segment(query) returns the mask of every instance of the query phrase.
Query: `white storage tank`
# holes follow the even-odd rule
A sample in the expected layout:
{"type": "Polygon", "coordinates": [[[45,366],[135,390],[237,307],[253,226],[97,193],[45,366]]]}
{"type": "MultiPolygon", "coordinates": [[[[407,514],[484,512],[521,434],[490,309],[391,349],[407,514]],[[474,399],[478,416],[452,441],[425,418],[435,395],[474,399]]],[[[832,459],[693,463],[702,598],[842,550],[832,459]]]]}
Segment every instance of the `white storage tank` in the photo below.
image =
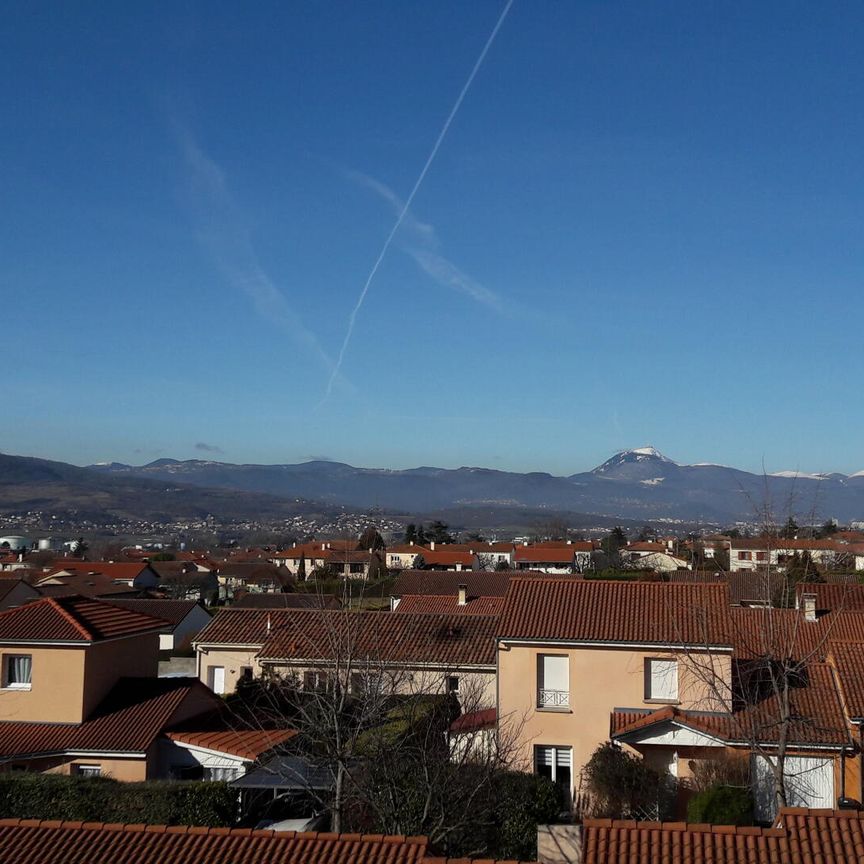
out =
{"type": "Polygon", "coordinates": [[[31,540],[26,537],[18,535],[8,535],[4,536],[0,536],[0,550],[7,550],[15,552],[20,552],[25,551],[31,548],[32,544],[31,540]]]}

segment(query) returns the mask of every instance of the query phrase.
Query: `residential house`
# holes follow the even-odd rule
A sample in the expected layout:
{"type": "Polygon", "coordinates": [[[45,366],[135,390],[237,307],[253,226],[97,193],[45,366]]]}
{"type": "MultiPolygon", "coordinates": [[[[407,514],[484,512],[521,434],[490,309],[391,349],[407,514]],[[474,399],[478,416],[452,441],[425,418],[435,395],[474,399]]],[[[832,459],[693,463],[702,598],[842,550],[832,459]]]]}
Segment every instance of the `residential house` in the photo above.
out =
{"type": "Polygon", "coordinates": [[[437,596],[457,599],[461,586],[465,586],[466,596],[470,598],[503,598],[506,594],[511,579],[514,574],[510,571],[493,572],[479,571],[456,572],[417,570],[406,570],[398,574],[392,590],[390,601],[390,610],[397,610],[403,598],[410,595],[437,596]]]}
{"type": "Polygon", "coordinates": [[[277,593],[293,587],[295,581],[289,569],[279,566],[267,561],[227,563],[219,570],[217,577],[219,599],[230,599],[240,593],[277,593]]]}
{"type": "Polygon", "coordinates": [[[592,556],[594,548],[590,541],[552,541],[536,544],[524,543],[514,549],[514,567],[519,570],[532,570],[550,574],[562,574],[581,573],[593,569],[592,556]]]}
{"type": "Polygon", "coordinates": [[[163,621],[89,597],[46,598],[0,613],[0,764],[6,767],[52,773],[109,774],[123,780],[142,780],[157,775],[159,736],[169,725],[213,709],[217,703],[210,692],[194,679],[157,679],[158,637],[163,621]]]}
{"type": "Polygon", "coordinates": [[[124,584],[137,590],[150,589],[155,588],[159,583],[160,579],[154,568],[147,562],[86,561],[75,559],[58,559],[52,569],[52,574],[83,574],[87,575],[100,574],[110,579],[117,584],[124,584]]]}
{"type": "Polygon", "coordinates": [[[192,600],[156,599],[147,598],[139,599],[110,598],[109,602],[116,606],[156,618],[166,622],[159,636],[159,651],[168,652],[190,647],[192,638],[211,621],[211,614],[198,603],[192,600]]]}
{"type": "Polygon", "coordinates": [[[400,544],[389,546],[385,551],[387,569],[396,570],[411,569],[416,567],[416,560],[418,555],[424,555],[429,551],[429,547],[419,544],[412,543],[406,544],[400,544]]]}
{"type": "Polygon", "coordinates": [[[668,544],[664,542],[645,542],[632,542],[620,550],[622,561],[627,565],[657,572],[668,572],[681,569],[688,569],[690,565],[686,559],[675,556],[669,550],[668,544]]]}
{"type": "Polygon", "coordinates": [[[65,596],[112,597],[121,597],[138,596],[141,592],[124,582],[119,582],[108,576],[99,573],[69,572],[61,570],[42,575],[35,576],[32,583],[41,596],[61,597],[65,596]]]}
{"type": "Polygon", "coordinates": [[[327,560],[327,554],[331,549],[330,543],[319,541],[312,541],[302,544],[295,544],[290,548],[272,554],[268,560],[276,566],[285,567],[294,577],[301,577],[301,564],[305,571],[305,578],[309,577],[313,570],[325,567],[327,560]]]}
{"type": "Polygon", "coordinates": [[[496,616],[427,614],[395,615],[385,612],[350,612],[332,609],[316,610],[251,610],[230,608],[220,611],[196,639],[199,678],[217,693],[232,693],[240,680],[264,674],[293,674],[305,681],[308,676],[315,680],[333,664],[332,648],[334,644],[354,654],[364,664],[374,659],[382,674],[398,681],[399,689],[442,687],[456,693],[461,686],[469,686],[473,695],[480,693],[490,707],[494,702],[496,616]]]}

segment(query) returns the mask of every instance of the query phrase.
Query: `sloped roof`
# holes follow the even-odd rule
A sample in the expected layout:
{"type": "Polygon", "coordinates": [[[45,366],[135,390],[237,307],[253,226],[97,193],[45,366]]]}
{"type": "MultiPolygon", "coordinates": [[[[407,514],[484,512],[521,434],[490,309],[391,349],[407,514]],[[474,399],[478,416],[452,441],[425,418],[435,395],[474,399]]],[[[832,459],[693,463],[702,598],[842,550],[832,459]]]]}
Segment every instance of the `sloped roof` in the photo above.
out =
{"type": "Polygon", "coordinates": [[[200,631],[194,642],[198,644],[241,645],[263,645],[267,640],[272,630],[278,628],[288,621],[289,610],[277,609],[264,609],[227,607],[218,610],[211,621],[200,631]]]}
{"type": "Polygon", "coordinates": [[[30,755],[74,751],[112,752],[144,752],[168,724],[185,699],[196,691],[218,708],[219,700],[196,678],[122,678],[88,719],[79,724],[16,722],[0,722],[0,758],[19,758],[30,755]]]}
{"type": "MultiPolygon", "coordinates": [[[[776,742],[779,733],[777,697],[771,695],[766,698],[747,704],[736,703],[734,711],[730,714],[688,711],[669,706],[653,711],[641,709],[615,709],[611,716],[611,733],[614,738],[624,737],[647,727],[672,721],[729,743],[757,741],[768,745],[776,742]]],[[[845,746],[851,744],[841,701],[830,667],[825,664],[815,663],[808,666],[800,686],[793,687],[790,691],[791,722],[787,731],[789,743],[801,747],[809,745],[830,746],[845,746]]]]}
{"type": "Polygon", "coordinates": [[[133,595],[137,593],[137,589],[126,584],[117,582],[112,578],[100,573],[90,573],[78,572],[67,574],[56,572],[38,580],[34,583],[39,592],[45,596],[60,597],[78,595],[92,597],[99,597],[125,595],[133,595]]]}
{"type": "Polygon", "coordinates": [[[572,546],[554,547],[527,547],[519,546],[515,548],[514,559],[517,562],[574,564],[576,551],[572,546]]]}
{"type": "Polygon", "coordinates": [[[320,595],[316,593],[281,593],[249,593],[233,602],[232,608],[239,609],[279,609],[302,608],[338,608],[340,604],[339,600],[335,595],[329,594],[320,595]]]}
{"type": "Polygon", "coordinates": [[[239,829],[175,826],[135,825],[6,819],[0,821],[0,859],[6,864],[77,864],[82,861],[92,864],[116,864],[122,860],[139,864],[163,864],[170,861],[221,862],[233,864],[379,864],[414,864],[425,858],[426,838],[391,837],[380,835],[361,835],[259,831],[239,829]]]}
{"type": "Polygon", "coordinates": [[[470,597],[505,596],[511,579],[516,574],[512,571],[491,572],[483,571],[467,571],[449,572],[418,570],[404,570],[398,574],[392,592],[394,596],[403,597],[410,594],[433,595],[456,595],[460,585],[466,585],[470,597]]]}
{"type": "Polygon", "coordinates": [[[421,663],[452,667],[466,665],[494,666],[496,649],[495,634],[498,618],[493,616],[417,614],[413,615],[381,612],[331,610],[298,610],[287,613],[258,654],[259,659],[280,661],[305,659],[326,661],[333,658],[335,644],[342,650],[349,645],[355,656],[374,659],[385,663],[404,664],[421,663]]]}
{"type": "Polygon", "coordinates": [[[203,748],[233,755],[243,759],[254,761],[264,754],[294,737],[298,734],[296,730],[289,729],[275,730],[239,730],[229,729],[196,731],[191,728],[170,731],[166,733],[168,738],[178,743],[203,748]]]}
{"type": "Polygon", "coordinates": [[[56,559],[54,563],[54,570],[83,573],[99,573],[112,579],[133,580],[143,572],[153,569],[147,562],[84,561],[77,559],[56,559]]]}
{"type": "Polygon", "coordinates": [[[800,604],[802,594],[815,594],[817,610],[823,611],[864,610],[864,584],[852,583],[801,583],[796,584],[795,589],[796,601],[800,604]]]}
{"type": "Polygon", "coordinates": [[[840,686],[849,716],[856,720],[864,719],[864,644],[853,642],[830,641],[828,648],[828,652],[836,669],[840,686]]]}
{"type": "Polygon", "coordinates": [[[636,582],[531,577],[527,578],[512,577],[498,633],[501,638],[570,641],[705,645],[722,646],[731,645],[728,588],[720,584],[682,584],[658,582],[636,582]]]}
{"type": "Polygon", "coordinates": [[[160,619],[173,626],[177,626],[197,607],[203,609],[195,600],[156,599],[146,598],[136,599],[116,599],[112,598],[109,602],[113,605],[160,619]]]}
{"type": "Polygon", "coordinates": [[[394,613],[399,614],[431,613],[469,615],[500,615],[505,600],[501,597],[469,597],[465,604],[459,605],[457,595],[407,595],[401,599],[394,613]]]}
{"type": "Polygon", "coordinates": [[[27,642],[73,642],[88,643],[159,630],[165,626],[165,622],[152,616],[122,608],[102,600],[77,596],[57,598],[46,598],[0,613],[0,641],[27,642]]]}
{"type": "Polygon", "coordinates": [[[854,811],[808,810],[801,808],[783,808],[772,828],[676,823],[640,822],[631,820],[585,819],[582,828],[583,864],[740,864],[747,862],[770,864],[858,864],[864,854],[864,813],[854,811]]]}

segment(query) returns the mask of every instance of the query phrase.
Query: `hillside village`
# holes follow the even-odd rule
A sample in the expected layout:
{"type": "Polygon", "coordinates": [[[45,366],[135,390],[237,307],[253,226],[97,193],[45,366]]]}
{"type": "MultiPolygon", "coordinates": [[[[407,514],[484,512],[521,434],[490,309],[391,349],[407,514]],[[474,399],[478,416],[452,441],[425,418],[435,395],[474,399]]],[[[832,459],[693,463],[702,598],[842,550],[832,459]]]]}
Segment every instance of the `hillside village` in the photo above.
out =
{"type": "MultiPolygon", "coordinates": [[[[760,837],[783,846],[814,830],[805,814],[830,812],[832,820],[856,818],[864,795],[864,534],[830,525],[815,533],[790,524],[763,537],[626,535],[617,529],[599,540],[452,541],[446,525],[410,526],[403,541],[386,545],[374,527],[351,539],[312,540],[280,548],[157,550],[129,546],[114,560],[92,560],[81,540],[59,556],[20,536],[0,541],[0,648],[3,680],[0,702],[0,806],[4,782],[24,802],[0,817],[47,819],[40,842],[53,843],[57,815],[27,804],[26,782],[118,782],[130,789],[153,783],[228,791],[216,825],[424,835],[429,852],[453,856],[480,850],[487,856],[559,860],[562,844],[589,859],[612,824],[619,844],[668,842],[657,822],[728,822],[737,826],[721,837],[760,837]],[[523,785],[528,829],[507,847],[489,839],[500,817],[502,779],[523,785]],[[377,799],[374,791],[389,785],[434,802],[423,816],[377,799]]],[[[114,828],[90,827],[96,845],[114,828]]],[[[0,831],[20,831],[25,823],[5,822],[0,831]]]]}

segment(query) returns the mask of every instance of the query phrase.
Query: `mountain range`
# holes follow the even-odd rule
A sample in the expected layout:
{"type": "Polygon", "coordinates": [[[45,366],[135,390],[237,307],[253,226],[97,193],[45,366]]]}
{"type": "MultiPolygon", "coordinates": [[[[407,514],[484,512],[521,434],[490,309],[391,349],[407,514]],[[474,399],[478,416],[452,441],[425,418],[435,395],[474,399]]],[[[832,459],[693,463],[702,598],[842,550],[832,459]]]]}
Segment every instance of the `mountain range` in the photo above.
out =
{"type": "Polygon", "coordinates": [[[561,477],[541,472],[520,473],[473,467],[451,469],[424,467],[402,470],[357,468],[344,463],[324,461],[274,465],[234,464],[211,461],[161,459],[139,467],[116,463],[93,465],[84,470],[117,478],[155,480],[170,484],[247,492],[294,499],[301,498],[332,505],[363,508],[376,507],[409,513],[473,507],[513,507],[575,512],[635,520],[674,520],[723,524],[736,521],[755,522],[763,518],[766,508],[781,522],[790,514],[809,522],[835,518],[843,522],[864,519],[864,474],[800,474],[788,470],[765,476],[711,463],[680,465],[650,446],[619,452],[591,471],[561,477]]]}
{"type": "Polygon", "coordinates": [[[377,509],[400,514],[480,514],[488,524],[512,524],[510,517],[518,513],[521,523],[533,512],[538,520],[563,514],[597,517],[597,525],[616,519],[640,522],[667,520],[714,525],[761,521],[767,508],[778,522],[793,514],[799,522],[864,521],[864,474],[801,474],[787,470],[764,476],[716,464],[678,464],[650,446],[619,452],[593,470],[562,477],[540,472],[520,473],[473,467],[450,469],[423,467],[404,470],[357,468],[340,462],[324,461],[274,465],[235,464],[204,460],[161,459],[139,466],[111,462],[82,467],[54,461],[0,454],[0,513],[40,512],[74,512],[85,518],[173,519],[211,514],[221,518],[283,518],[300,513],[377,509]]]}

